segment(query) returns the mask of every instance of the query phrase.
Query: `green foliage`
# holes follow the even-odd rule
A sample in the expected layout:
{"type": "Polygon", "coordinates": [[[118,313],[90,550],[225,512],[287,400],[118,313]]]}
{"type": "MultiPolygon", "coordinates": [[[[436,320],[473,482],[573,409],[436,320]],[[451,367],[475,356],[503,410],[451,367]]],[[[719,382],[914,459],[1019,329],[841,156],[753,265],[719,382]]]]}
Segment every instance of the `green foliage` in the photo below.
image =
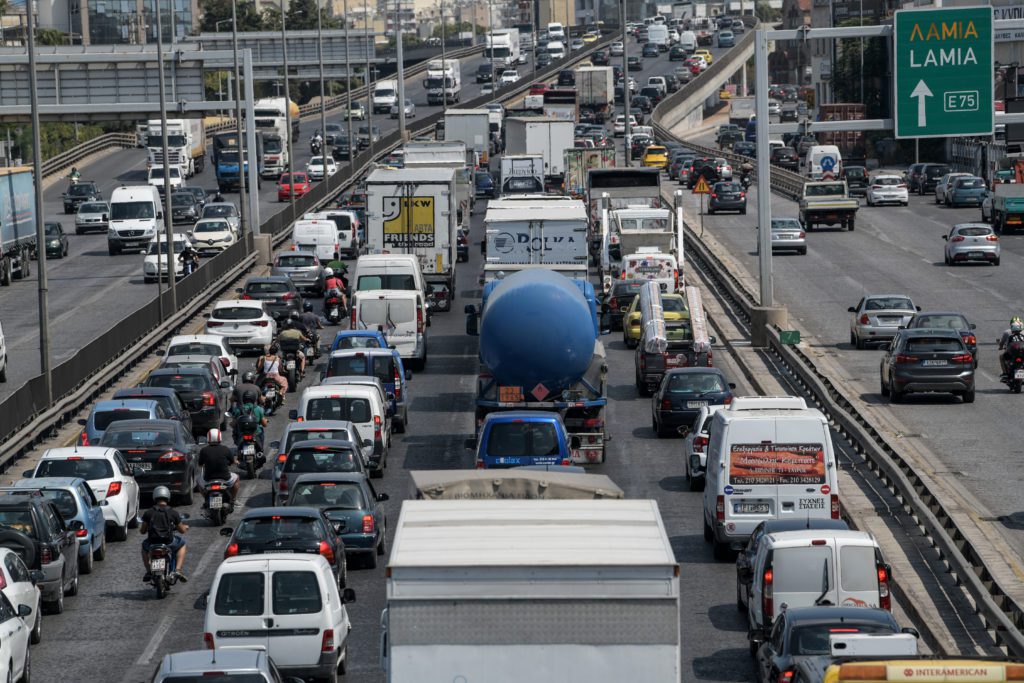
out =
{"type": "Polygon", "coordinates": [[[762,23],[775,23],[781,21],[781,11],[772,7],[766,2],[757,2],[755,6],[755,15],[762,23]]]}
{"type": "MultiPolygon", "coordinates": [[[[232,0],[200,0],[200,9],[202,13],[201,32],[217,32],[217,22],[221,22],[220,27],[220,32],[231,31],[232,5],[232,0]]],[[[238,3],[236,7],[238,31],[258,31],[263,29],[260,16],[253,3],[238,3]]]]}
{"type": "MultiPolygon", "coordinates": [[[[121,128],[121,126],[103,126],[95,124],[80,124],[76,127],[75,123],[53,122],[41,123],[40,136],[42,155],[44,159],[48,159],[73,147],[112,130],[121,128]]],[[[15,148],[13,156],[22,158],[24,163],[32,163],[32,129],[29,125],[11,124],[0,126],[0,138],[6,141],[9,132],[15,148]]]]}
{"type": "Polygon", "coordinates": [[[36,31],[36,45],[54,46],[67,45],[68,41],[65,33],[57,29],[51,28],[38,28],[36,31]]]}
{"type": "MultiPolygon", "coordinates": [[[[866,106],[866,118],[883,118],[887,113],[888,106],[887,97],[883,90],[886,83],[884,76],[887,71],[887,56],[885,40],[878,38],[863,39],[863,100],[861,96],[862,70],[861,65],[861,39],[851,39],[839,41],[833,76],[833,85],[837,102],[863,102],[866,106]]],[[[837,24],[840,26],[859,25],[859,19],[853,19],[837,24]]]]}

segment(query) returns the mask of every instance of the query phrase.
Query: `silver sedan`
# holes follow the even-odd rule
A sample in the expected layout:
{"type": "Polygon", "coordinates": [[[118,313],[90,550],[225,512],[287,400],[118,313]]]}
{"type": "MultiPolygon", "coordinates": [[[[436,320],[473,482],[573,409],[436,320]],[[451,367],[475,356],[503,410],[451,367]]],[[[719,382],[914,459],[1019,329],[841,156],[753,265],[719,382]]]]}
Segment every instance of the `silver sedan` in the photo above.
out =
{"type": "MultiPolygon", "coordinates": [[[[405,100],[404,114],[406,118],[415,118],[416,112],[415,104],[409,100],[405,100]]],[[[395,119],[399,119],[399,105],[396,103],[390,107],[390,118],[395,119]]]]}
{"type": "Polygon", "coordinates": [[[910,297],[900,294],[878,294],[864,296],[856,305],[847,308],[851,315],[850,343],[858,349],[865,349],[868,343],[892,341],[899,329],[908,325],[910,320],[922,308],[915,306],[910,297]]]}
{"type": "Polygon", "coordinates": [[[771,243],[772,253],[788,251],[793,251],[804,256],[807,252],[806,233],[797,218],[773,218],[771,224],[771,243]]]}
{"type": "Polygon", "coordinates": [[[971,261],[990,263],[996,266],[1000,265],[1001,247],[999,238],[988,225],[977,223],[965,223],[954,225],[948,234],[941,237],[945,241],[944,256],[945,265],[955,265],[971,261]]]}

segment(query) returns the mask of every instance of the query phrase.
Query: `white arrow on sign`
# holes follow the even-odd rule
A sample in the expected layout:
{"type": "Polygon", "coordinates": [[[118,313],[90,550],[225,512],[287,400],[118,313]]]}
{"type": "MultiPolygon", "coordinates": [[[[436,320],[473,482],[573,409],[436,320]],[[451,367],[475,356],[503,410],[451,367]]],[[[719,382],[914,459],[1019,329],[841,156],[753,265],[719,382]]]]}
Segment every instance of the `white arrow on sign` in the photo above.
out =
{"type": "Polygon", "coordinates": [[[933,96],[932,92],[922,79],[914,89],[911,94],[911,98],[918,98],[918,119],[917,124],[920,128],[926,126],[926,102],[925,98],[933,96]]]}

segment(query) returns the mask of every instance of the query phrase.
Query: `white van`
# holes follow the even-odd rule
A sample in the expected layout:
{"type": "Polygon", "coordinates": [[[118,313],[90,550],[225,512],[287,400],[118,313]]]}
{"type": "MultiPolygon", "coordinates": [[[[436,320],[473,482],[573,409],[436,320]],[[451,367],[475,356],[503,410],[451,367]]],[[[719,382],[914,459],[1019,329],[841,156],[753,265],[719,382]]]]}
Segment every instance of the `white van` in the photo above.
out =
{"type": "Polygon", "coordinates": [[[415,371],[422,371],[427,361],[427,338],[426,327],[430,324],[424,294],[418,291],[406,290],[361,290],[353,295],[350,329],[382,329],[389,344],[398,351],[402,361],[415,371]]]}
{"type": "Polygon", "coordinates": [[[547,49],[552,60],[559,60],[564,58],[566,54],[565,46],[563,42],[556,40],[548,42],[547,49]]]}
{"type": "Polygon", "coordinates": [[[297,409],[289,410],[289,419],[302,421],[315,420],[345,420],[355,425],[360,433],[366,435],[373,434],[374,447],[371,461],[377,470],[384,468],[391,443],[391,410],[389,405],[383,401],[377,388],[365,385],[331,385],[306,387],[301,394],[297,409]]]}
{"type": "Polygon", "coordinates": [[[293,231],[293,241],[297,249],[314,252],[321,262],[326,263],[336,258],[340,248],[337,226],[331,219],[304,219],[296,221],[293,231]]]}
{"type": "Polygon", "coordinates": [[[360,224],[357,214],[353,211],[338,209],[330,209],[319,212],[310,212],[304,215],[303,219],[320,220],[329,220],[334,222],[336,227],[340,253],[356,259],[361,251],[360,224]]]}
{"type": "Polygon", "coordinates": [[[657,45],[660,51],[667,51],[669,47],[669,28],[663,23],[653,23],[647,27],[647,43],[657,45]]]}
{"type": "Polygon", "coordinates": [[[769,154],[777,148],[784,148],[788,146],[781,140],[773,139],[769,141],[769,154]]]}
{"type": "Polygon", "coordinates": [[[808,408],[802,398],[786,396],[766,397],[735,397],[731,404],[715,413],[709,433],[703,507],[705,541],[713,542],[715,559],[729,559],[731,548],[743,545],[759,522],[769,519],[839,517],[838,470],[831,436],[826,418],[819,410],[808,408]]]}
{"type": "Polygon", "coordinates": [[[326,559],[320,555],[287,553],[230,557],[220,564],[208,595],[204,623],[204,640],[207,648],[219,650],[253,649],[265,651],[283,675],[332,680],[345,672],[347,660],[347,639],[351,626],[345,605],[355,601],[355,593],[350,587],[339,593],[338,584],[326,559]]]}
{"type": "Polygon", "coordinates": [[[163,206],[159,192],[156,187],[150,185],[132,186],[121,186],[114,189],[111,195],[107,238],[109,255],[117,255],[127,250],[142,251],[147,249],[149,244],[158,233],[163,234],[163,206]]]}
{"type": "Polygon", "coordinates": [[[762,539],[753,563],[748,607],[748,637],[752,651],[764,641],[774,621],[782,610],[819,605],[891,609],[891,567],[884,562],[878,543],[871,534],[863,531],[811,529],[770,534],[762,539]]]}
{"type": "Polygon", "coordinates": [[[398,100],[398,81],[394,79],[387,79],[376,82],[372,95],[372,105],[373,113],[389,113],[392,105],[396,104],[398,100]]]}
{"type": "Polygon", "coordinates": [[[622,268],[621,279],[652,280],[658,283],[662,292],[676,292],[679,286],[680,274],[677,258],[672,254],[661,252],[658,247],[642,247],[635,253],[625,255],[622,260],[622,268]]]}
{"type": "Polygon", "coordinates": [[[649,87],[653,87],[658,88],[662,96],[668,95],[668,88],[666,79],[662,76],[652,76],[648,78],[647,85],[649,87]]]}
{"type": "Polygon", "coordinates": [[[680,33],[679,44],[688,54],[692,54],[697,48],[697,39],[696,34],[692,31],[684,31],[680,33]]]}
{"type": "Polygon", "coordinates": [[[566,37],[564,27],[560,22],[552,22],[547,25],[547,33],[550,40],[564,41],[566,37]]]}
{"type": "Polygon", "coordinates": [[[808,177],[813,180],[829,179],[829,173],[832,179],[842,178],[842,158],[838,147],[834,145],[814,145],[809,148],[805,160],[808,177]]]}
{"type": "Polygon", "coordinates": [[[354,291],[386,289],[391,290],[412,290],[420,292],[426,296],[427,288],[417,256],[409,254],[368,254],[359,257],[355,270],[354,291]]]}

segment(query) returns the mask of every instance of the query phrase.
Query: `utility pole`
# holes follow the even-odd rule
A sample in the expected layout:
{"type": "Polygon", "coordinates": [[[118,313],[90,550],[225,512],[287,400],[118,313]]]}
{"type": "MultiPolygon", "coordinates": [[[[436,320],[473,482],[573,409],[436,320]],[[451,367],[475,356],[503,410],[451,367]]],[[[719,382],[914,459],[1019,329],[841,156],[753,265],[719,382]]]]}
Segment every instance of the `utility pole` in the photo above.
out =
{"type": "MultiPolygon", "coordinates": [[[[176,292],[176,277],[174,243],[174,232],[172,208],[170,176],[170,161],[168,144],[167,111],[163,54],[162,28],[160,0],[155,0],[157,41],[159,103],[161,126],[161,136],[163,160],[164,220],[166,239],[166,247],[165,256],[167,268],[168,286],[170,293],[170,315],[177,311],[176,292]]],[[[239,176],[243,173],[240,159],[239,166],[239,176]]],[[[157,269],[158,283],[159,281],[159,263],[157,269]]],[[[159,238],[156,243],[159,247],[159,238]]]]}
{"type": "Polygon", "coordinates": [[[243,127],[241,75],[238,53],[238,40],[236,2],[232,2],[232,42],[234,69],[235,97],[236,135],[238,142],[239,166],[239,203],[241,234],[245,233],[247,227],[255,234],[255,228],[251,224],[251,218],[247,206],[246,198],[247,180],[243,163],[243,127]]]}
{"type": "Polygon", "coordinates": [[[631,165],[631,158],[630,137],[632,128],[630,124],[630,96],[628,62],[628,47],[626,21],[626,9],[625,2],[620,2],[620,19],[622,35],[623,52],[622,57],[623,79],[623,94],[624,116],[625,125],[624,132],[624,146],[625,166],[631,165]]]}
{"type": "MultiPolygon", "coordinates": [[[[294,168],[293,145],[294,132],[292,128],[290,107],[291,103],[290,96],[286,29],[285,0],[280,0],[282,47],[284,83],[284,91],[286,122],[286,127],[288,131],[287,145],[288,153],[288,169],[290,182],[294,183],[294,168]]],[[[289,205],[291,213],[291,219],[294,220],[295,198],[293,190],[289,195],[289,205]]]]}
{"type": "Polygon", "coordinates": [[[317,32],[318,36],[317,51],[319,66],[320,94],[320,116],[322,136],[324,141],[321,151],[324,173],[324,181],[327,182],[327,159],[328,153],[326,139],[327,141],[326,120],[326,103],[323,53],[322,48],[323,44],[322,27],[322,11],[318,0],[317,3],[317,32]]]}
{"type": "MultiPolygon", "coordinates": [[[[404,142],[407,136],[405,112],[404,62],[403,53],[403,35],[401,17],[401,4],[402,0],[396,0],[395,23],[396,45],[397,77],[397,95],[399,131],[400,139],[404,142]]],[[[442,90],[442,100],[444,97],[443,88],[442,90]]]]}
{"type": "Polygon", "coordinates": [[[347,126],[349,155],[348,162],[350,166],[353,164],[354,158],[355,142],[352,129],[352,99],[351,95],[352,83],[352,72],[350,59],[349,44],[350,33],[349,28],[348,5],[348,0],[344,0],[345,44],[345,65],[346,87],[347,113],[347,126]]]}
{"type": "Polygon", "coordinates": [[[368,0],[364,0],[364,30],[366,38],[366,59],[365,82],[367,96],[366,117],[366,123],[368,147],[372,155],[373,145],[373,128],[372,123],[373,109],[372,94],[371,57],[373,44],[370,32],[370,18],[368,6],[368,0]]]}
{"type": "Polygon", "coordinates": [[[440,0],[441,37],[442,76],[442,112],[446,114],[447,108],[447,95],[445,89],[447,85],[447,72],[446,49],[446,29],[444,7],[444,0],[440,0]]]}

